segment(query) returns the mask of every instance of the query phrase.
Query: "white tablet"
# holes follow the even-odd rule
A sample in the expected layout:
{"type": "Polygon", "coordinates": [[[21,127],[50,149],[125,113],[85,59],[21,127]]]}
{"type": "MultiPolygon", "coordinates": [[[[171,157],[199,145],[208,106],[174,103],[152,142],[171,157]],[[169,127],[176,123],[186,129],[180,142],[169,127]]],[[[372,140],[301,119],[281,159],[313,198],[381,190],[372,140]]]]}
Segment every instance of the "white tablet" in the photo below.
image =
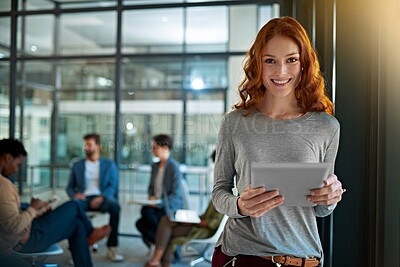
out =
{"type": "Polygon", "coordinates": [[[280,195],[284,195],[284,201],[282,205],[287,206],[314,206],[317,205],[307,200],[306,196],[310,194],[310,190],[324,187],[323,186],[323,182],[328,176],[332,167],[331,163],[275,163],[275,164],[259,162],[254,162],[251,167],[251,183],[253,188],[264,186],[267,191],[275,190],[279,190],[280,195]]]}

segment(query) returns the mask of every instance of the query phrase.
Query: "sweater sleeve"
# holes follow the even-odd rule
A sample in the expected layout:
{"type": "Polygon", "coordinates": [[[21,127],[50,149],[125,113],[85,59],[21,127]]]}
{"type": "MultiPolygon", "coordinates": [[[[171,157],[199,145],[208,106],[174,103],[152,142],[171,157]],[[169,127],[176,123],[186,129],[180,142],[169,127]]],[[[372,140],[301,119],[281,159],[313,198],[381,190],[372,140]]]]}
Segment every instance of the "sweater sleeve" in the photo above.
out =
{"type": "MultiPolygon", "coordinates": [[[[31,207],[28,208],[24,211],[20,211],[19,206],[20,206],[20,202],[17,191],[14,185],[10,182],[6,182],[1,184],[2,193],[0,196],[0,231],[1,239],[8,243],[11,246],[16,244],[26,233],[30,231],[32,220],[37,216],[36,210],[31,207]]],[[[1,180],[6,178],[0,178],[1,180]]]]}
{"type": "Polygon", "coordinates": [[[235,148],[233,142],[229,123],[229,119],[227,115],[225,115],[222,120],[218,136],[218,140],[216,150],[216,158],[214,170],[214,184],[212,196],[213,203],[216,210],[233,218],[240,218],[245,217],[239,214],[237,205],[238,197],[233,194],[232,190],[234,187],[234,178],[236,174],[235,165],[235,148]]]}
{"type": "MultiPolygon", "coordinates": [[[[327,148],[325,155],[324,162],[332,163],[332,169],[330,173],[334,173],[334,166],[337,153],[339,144],[340,128],[340,126],[338,126],[334,134],[332,139],[327,148]]],[[[331,204],[333,205],[318,205],[314,207],[316,216],[320,217],[324,217],[327,216],[332,213],[336,206],[336,204],[331,204]]]]}

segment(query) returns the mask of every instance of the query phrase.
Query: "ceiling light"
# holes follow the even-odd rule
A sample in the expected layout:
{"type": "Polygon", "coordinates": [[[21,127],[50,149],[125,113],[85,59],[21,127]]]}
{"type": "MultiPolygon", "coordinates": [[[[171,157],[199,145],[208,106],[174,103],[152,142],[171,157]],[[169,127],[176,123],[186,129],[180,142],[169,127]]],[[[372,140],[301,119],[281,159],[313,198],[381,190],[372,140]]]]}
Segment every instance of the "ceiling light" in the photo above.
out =
{"type": "Polygon", "coordinates": [[[193,79],[191,83],[191,87],[196,90],[200,90],[204,88],[204,83],[202,79],[200,78],[197,78],[193,79]]]}
{"type": "Polygon", "coordinates": [[[34,45],[32,45],[30,49],[32,52],[33,52],[37,51],[37,47],[34,45]]]}

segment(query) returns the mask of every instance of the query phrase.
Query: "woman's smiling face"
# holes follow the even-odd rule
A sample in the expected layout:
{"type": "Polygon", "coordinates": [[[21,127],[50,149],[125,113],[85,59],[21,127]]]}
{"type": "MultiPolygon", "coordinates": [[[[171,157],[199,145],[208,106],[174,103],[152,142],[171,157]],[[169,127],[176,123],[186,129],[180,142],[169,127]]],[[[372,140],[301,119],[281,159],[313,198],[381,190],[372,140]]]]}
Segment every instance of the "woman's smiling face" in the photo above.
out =
{"type": "Polygon", "coordinates": [[[262,56],[262,69],[263,83],[266,89],[266,93],[267,97],[285,97],[294,98],[295,96],[294,92],[300,81],[301,77],[301,72],[300,53],[299,48],[296,43],[289,38],[279,35],[277,35],[270,40],[263,49],[262,56]]]}

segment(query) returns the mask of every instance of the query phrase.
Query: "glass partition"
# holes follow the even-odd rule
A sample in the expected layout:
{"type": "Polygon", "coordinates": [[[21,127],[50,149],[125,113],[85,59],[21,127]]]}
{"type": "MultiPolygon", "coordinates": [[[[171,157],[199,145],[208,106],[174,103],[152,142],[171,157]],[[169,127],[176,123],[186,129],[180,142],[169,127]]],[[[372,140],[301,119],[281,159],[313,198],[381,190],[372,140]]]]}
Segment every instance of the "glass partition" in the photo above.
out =
{"type": "Polygon", "coordinates": [[[215,7],[199,7],[187,8],[186,13],[186,25],[185,36],[186,52],[225,52],[228,48],[228,8],[225,6],[219,6],[215,7]]]}
{"type": "Polygon", "coordinates": [[[18,1],[18,9],[21,10],[35,10],[52,9],[55,7],[55,3],[53,1],[43,0],[22,0],[18,1]]]}
{"type": "Polygon", "coordinates": [[[154,58],[150,59],[125,59],[122,68],[123,78],[122,89],[127,90],[132,90],[132,97],[139,98],[135,96],[135,90],[142,90],[150,92],[157,90],[178,90],[182,88],[182,80],[183,64],[181,59],[177,58],[154,58]]]}
{"type": "Polygon", "coordinates": [[[10,18],[6,17],[0,17],[0,36],[2,36],[1,40],[0,41],[0,58],[9,57],[10,53],[10,18]]]}
{"type": "Polygon", "coordinates": [[[61,3],[60,7],[64,9],[71,8],[84,8],[103,7],[109,7],[116,6],[117,4],[117,0],[108,0],[102,1],[98,0],[84,1],[76,1],[62,0],[57,2],[61,3]]]}
{"type": "Polygon", "coordinates": [[[0,138],[7,138],[9,135],[9,116],[10,112],[9,97],[9,64],[5,62],[1,62],[0,65],[0,138]]]}
{"type": "Polygon", "coordinates": [[[207,202],[211,188],[212,180],[210,155],[215,147],[221,117],[237,100],[237,87],[242,78],[242,64],[245,53],[249,48],[260,25],[276,14],[277,7],[252,2],[240,1],[234,4],[230,1],[208,0],[123,0],[121,29],[121,72],[116,74],[117,53],[117,0],[88,0],[84,1],[68,0],[18,0],[17,43],[10,43],[11,20],[11,1],[0,1],[0,37],[0,90],[0,138],[9,136],[10,123],[15,124],[15,136],[23,140],[29,153],[23,189],[24,194],[40,189],[46,190],[55,189],[63,193],[68,178],[70,161],[77,157],[84,157],[82,135],[91,132],[99,132],[102,139],[101,156],[114,159],[116,136],[120,146],[120,201],[124,204],[121,225],[121,233],[136,233],[132,225],[133,218],[128,214],[139,214],[138,208],[126,204],[136,193],[145,197],[149,179],[150,164],[154,161],[151,149],[151,137],[160,133],[170,134],[176,142],[171,155],[182,163],[182,170],[188,182],[193,198],[201,199],[194,207],[200,211],[207,202]],[[14,45],[17,50],[16,118],[14,122],[10,120],[9,64],[10,48],[14,45]],[[116,102],[116,93],[120,94],[120,103],[116,102]],[[50,147],[55,139],[58,147],[50,147]],[[51,151],[58,152],[52,160],[51,151]],[[204,2],[196,6],[189,3],[204,2]]]}
{"type": "Polygon", "coordinates": [[[167,9],[135,10],[124,11],[122,25],[122,52],[130,54],[143,53],[181,53],[183,50],[183,35],[184,31],[183,16],[183,8],[169,8],[167,9]]]}
{"type": "Polygon", "coordinates": [[[225,58],[210,58],[198,56],[192,59],[188,59],[185,63],[185,70],[184,89],[202,90],[205,89],[226,89],[228,84],[227,69],[227,64],[225,58]]]}
{"type": "MultiPolygon", "coordinates": [[[[174,140],[174,146],[171,152],[171,154],[176,160],[181,161],[181,149],[182,117],[179,112],[173,112],[167,111],[162,113],[156,110],[158,103],[148,103],[149,108],[140,112],[133,111],[126,107],[123,110],[123,114],[121,118],[122,148],[121,157],[123,165],[128,165],[133,166],[153,163],[152,144],[152,136],[163,133],[171,135],[174,140]]],[[[135,103],[130,104],[135,105],[135,103]]]]}
{"type": "Polygon", "coordinates": [[[53,109],[53,80],[54,75],[52,62],[46,61],[31,61],[27,62],[20,62],[18,65],[18,86],[17,117],[16,129],[17,137],[21,131],[20,127],[21,123],[19,120],[22,120],[23,130],[22,135],[27,151],[35,151],[35,157],[28,157],[28,165],[48,164],[50,161],[50,139],[51,116],[53,109]],[[21,98],[22,102],[19,101],[21,98]]]}
{"type": "Polygon", "coordinates": [[[101,155],[110,158],[114,158],[115,110],[115,63],[103,60],[82,60],[78,61],[64,61],[59,64],[61,80],[59,111],[59,126],[58,130],[59,142],[58,151],[59,155],[58,162],[69,163],[74,157],[83,157],[82,143],[83,145],[83,135],[90,132],[96,132],[100,134],[102,139],[102,146],[101,155]]]}
{"type": "Polygon", "coordinates": [[[110,12],[95,12],[64,14],[61,17],[60,41],[61,45],[60,50],[62,55],[79,54],[89,55],[98,54],[111,54],[116,52],[116,14],[115,10],[110,12]]]}
{"type": "Polygon", "coordinates": [[[18,48],[19,56],[44,56],[53,54],[54,50],[54,40],[53,36],[54,30],[54,15],[30,15],[28,16],[20,16],[18,19],[18,48]]]}

